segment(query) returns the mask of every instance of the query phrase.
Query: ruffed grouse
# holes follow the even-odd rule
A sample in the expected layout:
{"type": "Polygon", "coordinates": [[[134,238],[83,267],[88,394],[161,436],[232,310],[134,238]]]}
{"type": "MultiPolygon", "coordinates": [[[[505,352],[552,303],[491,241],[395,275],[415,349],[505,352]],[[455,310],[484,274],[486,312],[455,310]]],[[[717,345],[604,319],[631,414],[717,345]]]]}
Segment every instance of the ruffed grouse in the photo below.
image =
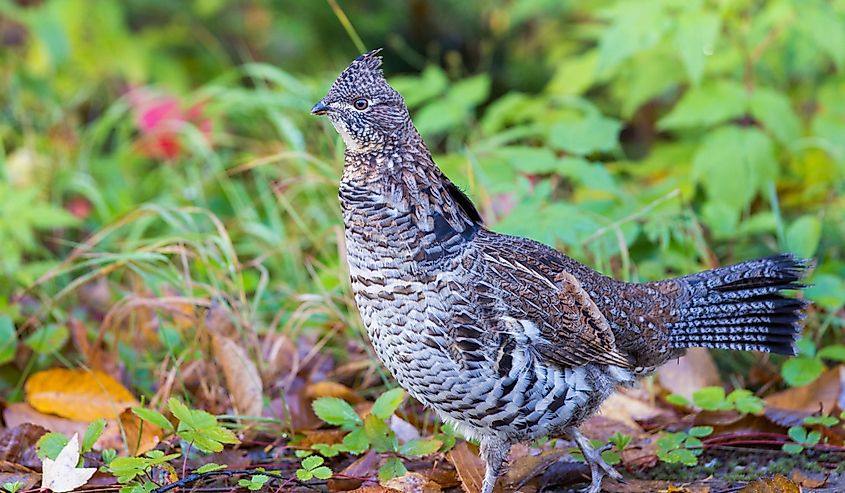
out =
{"type": "Polygon", "coordinates": [[[589,493],[599,492],[603,477],[622,478],[577,429],[620,384],[627,384],[694,346],[793,354],[805,303],[781,295],[781,290],[798,288],[807,264],[789,255],[779,255],[659,282],[626,283],[604,276],[542,243],[488,231],[472,202],[440,171],[413,124],[401,95],[385,82],[377,50],[358,57],[339,77],[311,113],[327,116],[346,143],[345,164],[339,190],[345,228],[347,257],[356,303],[377,355],[403,388],[467,436],[479,440],[486,469],[482,493],[491,493],[512,443],[548,436],[567,436],[578,444],[592,471],[589,493]]]}

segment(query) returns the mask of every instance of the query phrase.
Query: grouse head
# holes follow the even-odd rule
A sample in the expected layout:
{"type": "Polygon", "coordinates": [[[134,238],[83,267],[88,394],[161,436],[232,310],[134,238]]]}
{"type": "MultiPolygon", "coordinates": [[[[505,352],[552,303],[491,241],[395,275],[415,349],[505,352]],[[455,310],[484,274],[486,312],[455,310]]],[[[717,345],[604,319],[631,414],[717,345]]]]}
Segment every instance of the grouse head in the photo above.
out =
{"type": "Polygon", "coordinates": [[[359,56],[340,74],[331,87],[327,95],[311,109],[312,114],[327,116],[343,139],[349,152],[367,152],[400,142],[414,131],[402,96],[387,83],[381,69],[382,58],[377,54],[382,50],[378,49],[359,56]]]}

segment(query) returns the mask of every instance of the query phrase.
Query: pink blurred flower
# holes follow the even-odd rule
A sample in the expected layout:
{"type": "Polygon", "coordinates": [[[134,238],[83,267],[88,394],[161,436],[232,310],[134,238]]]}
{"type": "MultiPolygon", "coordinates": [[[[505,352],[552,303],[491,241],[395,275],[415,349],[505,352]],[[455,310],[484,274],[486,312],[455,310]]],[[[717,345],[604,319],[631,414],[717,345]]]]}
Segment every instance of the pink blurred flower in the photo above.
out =
{"type": "Polygon", "coordinates": [[[136,142],[140,153],[151,158],[171,160],[179,157],[183,150],[180,137],[180,133],[186,123],[195,126],[210,144],[212,121],[203,115],[204,103],[198,103],[185,109],[176,97],[144,87],[131,88],[127,96],[140,135],[136,142]]]}

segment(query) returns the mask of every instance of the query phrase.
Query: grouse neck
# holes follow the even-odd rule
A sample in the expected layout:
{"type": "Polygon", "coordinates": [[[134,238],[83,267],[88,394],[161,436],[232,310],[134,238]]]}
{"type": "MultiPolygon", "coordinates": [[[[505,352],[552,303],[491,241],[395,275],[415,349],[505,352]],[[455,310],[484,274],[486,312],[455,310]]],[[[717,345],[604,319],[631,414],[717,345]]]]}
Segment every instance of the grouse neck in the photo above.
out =
{"type": "Polygon", "coordinates": [[[419,145],[387,146],[365,153],[347,151],[341,187],[341,199],[344,210],[360,207],[371,209],[370,205],[377,203],[390,208],[400,215],[409,215],[419,230],[425,233],[447,229],[462,236],[481,227],[481,218],[471,201],[437,167],[428,151],[420,140],[419,145]],[[348,193],[355,189],[357,193],[348,193]]]}

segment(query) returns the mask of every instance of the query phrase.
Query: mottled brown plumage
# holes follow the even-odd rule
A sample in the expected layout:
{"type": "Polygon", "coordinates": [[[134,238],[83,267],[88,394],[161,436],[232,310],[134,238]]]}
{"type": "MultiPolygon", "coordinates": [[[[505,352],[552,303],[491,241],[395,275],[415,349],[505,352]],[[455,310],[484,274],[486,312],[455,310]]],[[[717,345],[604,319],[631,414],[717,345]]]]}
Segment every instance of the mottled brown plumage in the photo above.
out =
{"type": "Polygon", "coordinates": [[[342,74],[312,112],[327,115],[346,143],[346,159],[339,191],[345,226],[347,256],[355,299],[377,355],[404,388],[467,436],[479,440],[487,468],[482,493],[491,492],[511,444],[547,435],[564,435],[576,441],[592,470],[590,493],[598,493],[604,475],[622,479],[576,429],[619,384],[628,384],[693,346],[792,353],[804,303],[781,295],[782,289],[797,289],[806,264],[786,254],[654,283],[624,283],[602,275],[544,244],[487,230],[471,201],[438,169],[411,121],[402,97],[384,81],[376,51],[357,58],[342,74]]]}

